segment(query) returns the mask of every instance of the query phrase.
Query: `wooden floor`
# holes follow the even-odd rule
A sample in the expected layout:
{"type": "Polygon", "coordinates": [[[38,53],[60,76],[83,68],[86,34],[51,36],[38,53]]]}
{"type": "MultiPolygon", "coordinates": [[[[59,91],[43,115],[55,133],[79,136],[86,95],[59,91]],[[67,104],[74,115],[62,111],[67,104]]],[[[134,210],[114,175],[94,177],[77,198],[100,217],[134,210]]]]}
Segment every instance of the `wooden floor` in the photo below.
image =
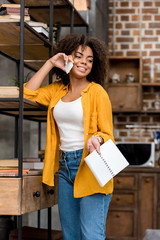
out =
{"type": "MultiPolygon", "coordinates": [[[[42,229],[30,227],[23,227],[22,232],[23,232],[22,236],[22,240],[48,240],[48,230],[46,229],[42,229]]],[[[52,230],[51,234],[52,236],[52,240],[63,240],[62,232],[60,231],[52,230]]],[[[14,230],[12,230],[9,236],[9,240],[18,240],[18,230],[16,229],[14,230]]]]}

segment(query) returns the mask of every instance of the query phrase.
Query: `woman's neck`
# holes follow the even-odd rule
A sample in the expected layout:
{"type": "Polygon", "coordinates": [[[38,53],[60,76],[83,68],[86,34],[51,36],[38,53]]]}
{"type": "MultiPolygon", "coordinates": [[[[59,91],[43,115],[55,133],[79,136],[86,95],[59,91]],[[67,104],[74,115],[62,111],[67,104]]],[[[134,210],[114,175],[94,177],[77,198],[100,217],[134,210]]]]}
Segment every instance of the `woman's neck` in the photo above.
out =
{"type": "Polygon", "coordinates": [[[61,99],[65,102],[69,102],[73,101],[77,99],[81,96],[81,92],[89,85],[89,82],[87,80],[83,81],[82,82],[79,78],[79,80],[72,81],[72,80],[70,81],[68,90],[67,94],[61,99]]]}
{"type": "Polygon", "coordinates": [[[82,91],[88,86],[89,82],[87,79],[70,79],[69,90],[69,91],[73,92],[78,91],[82,91]]]}

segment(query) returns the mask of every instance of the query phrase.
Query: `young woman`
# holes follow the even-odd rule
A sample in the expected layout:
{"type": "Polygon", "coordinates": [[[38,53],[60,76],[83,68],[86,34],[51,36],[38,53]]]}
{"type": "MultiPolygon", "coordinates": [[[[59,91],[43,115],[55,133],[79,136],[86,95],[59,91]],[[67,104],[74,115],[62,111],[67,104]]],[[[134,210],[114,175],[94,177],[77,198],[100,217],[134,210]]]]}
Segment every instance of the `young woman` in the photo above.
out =
{"type": "Polygon", "coordinates": [[[105,229],[107,213],[111,196],[113,189],[113,180],[109,181],[104,187],[100,186],[84,161],[84,158],[95,149],[99,152],[101,144],[109,139],[114,140],[113,136],[112,115],[111,105],[107,94],[101,85],[106,77],[107,69],[107,63],[106,59],[107,55],[106,47],[102,42],[95,38],[83,35],[71,34],[62,39],[57,45],[57,53],[44,64],[41,68],[30,80],[24,87],[24,96],[40,103],[48,106],[47,125],[47,136],[43,174],[43,183],[50,185],[54,185],[54,175],[59,169],[59,182],[58,205],[64,240],[105,240],[105,229]],[[40,88],[41,84],[46,76],[52,68],[57,76],[58,80],[47,86],[40,88]],[[73,67],[69,73],[70,74],[66,74],[65,65],[68,62],[73,62],[73,67]]]}

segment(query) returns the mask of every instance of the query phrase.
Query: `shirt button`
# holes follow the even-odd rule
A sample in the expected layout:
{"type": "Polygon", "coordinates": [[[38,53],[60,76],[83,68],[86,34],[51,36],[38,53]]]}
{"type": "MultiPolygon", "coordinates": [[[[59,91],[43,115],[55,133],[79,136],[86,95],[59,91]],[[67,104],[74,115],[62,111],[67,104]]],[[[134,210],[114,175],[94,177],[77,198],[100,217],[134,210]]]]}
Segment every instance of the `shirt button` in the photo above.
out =
{"type": "Polygon", "coordinates": [[[86,118],[85,120],[87,120],[86,118]]]}
{"type": "Polygon", "coordinates": [[[85,134],[88,135],[88,133],[85,134]]]}

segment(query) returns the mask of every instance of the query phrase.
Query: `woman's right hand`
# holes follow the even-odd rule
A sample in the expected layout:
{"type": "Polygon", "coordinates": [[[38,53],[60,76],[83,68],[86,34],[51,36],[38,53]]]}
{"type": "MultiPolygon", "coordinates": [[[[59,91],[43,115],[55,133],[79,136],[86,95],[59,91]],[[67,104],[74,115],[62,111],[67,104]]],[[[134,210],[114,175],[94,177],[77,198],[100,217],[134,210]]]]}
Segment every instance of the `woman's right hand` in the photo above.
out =
{"type": "Polygon", "coordinates": [[[73,63],[73,59],[71,55],[67,55],[63,53],[57,53],[57,54],[50,58],[49,60],[53,66],[54,67],[60,68],[61,69],[66,72],[65,68],[65,64],[70,61],[71,62],[73,63]]]}
{"type": "Polygon", "coordinates": [[[36,90],[40,87],[43,81],[49,72],[53,67],[56,67],[61,69],[65,72],[66,72],[65,68],[65,64],[69,61],[71,61],[73,64],[73,60],[71,55],[67,56],[66,54],[62,53],[58,53],[46,61],[45,64],[41,67],[27,83],[25,86],[29,89],[36,90]]]}

